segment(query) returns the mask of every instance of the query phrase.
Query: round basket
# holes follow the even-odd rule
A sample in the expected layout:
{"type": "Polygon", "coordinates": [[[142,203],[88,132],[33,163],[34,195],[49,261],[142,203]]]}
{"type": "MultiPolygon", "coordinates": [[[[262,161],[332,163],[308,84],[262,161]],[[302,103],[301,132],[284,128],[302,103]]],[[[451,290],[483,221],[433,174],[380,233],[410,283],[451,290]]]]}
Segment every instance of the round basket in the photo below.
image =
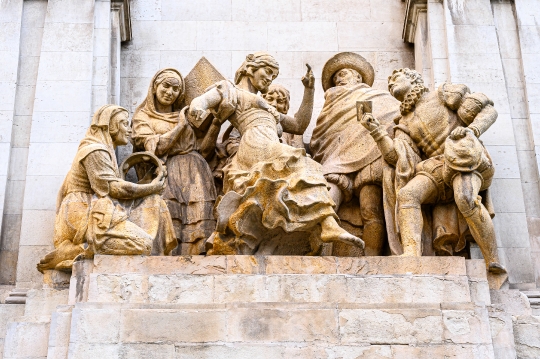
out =
{"type": "Polygon", "coordinates": [[[162,161],[156,156],[150,152],[135,152],[130,155],[124,160],[120,166],[120,171],[121,177],[124,181],[130,168],[138,164],[143,163],[151,163],[157,167],[158,171],[158,175],[164,174],[164,169],[162,161]]]}

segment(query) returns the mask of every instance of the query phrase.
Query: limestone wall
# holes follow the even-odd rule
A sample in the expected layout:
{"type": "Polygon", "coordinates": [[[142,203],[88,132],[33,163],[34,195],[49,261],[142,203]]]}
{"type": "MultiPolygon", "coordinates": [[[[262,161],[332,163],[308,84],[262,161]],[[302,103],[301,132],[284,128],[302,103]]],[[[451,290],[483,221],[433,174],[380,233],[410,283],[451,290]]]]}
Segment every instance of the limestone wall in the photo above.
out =
{"type": "Polygon", "coordinates": [[[122,45],[121,64],[121,93],[120,104],[133,112],[146,96],[150,80],[158,69],[166,67],[175,67],[185,76],[203,55],[225,76],[233,80],[235,72],[249,53],[255,51],[267,51],[275,56],[280,65],[280,73],[275,82],[285,85],[291,92],[291,114],[298,110],[303,94],[303,86],[300,80],[306,71],[305,62],[310,64],[317,79],[313,120],[304,137],[307,143],[316,119],[324,102],[323,92],[320,82],[323,65],[335,53],[343,51],[355,51],[369,60],[376,70],[375,88],[387,89],[386,77],[397,67],[414,67],[413,47],[401,40],[405,3],[399,0],[340,0],[334,1],[294,0],[229,0],[225,1],[201,0],[196,2],[171,0],[132,0],[131,5],[133,33],[133,40],[122,45]]]}

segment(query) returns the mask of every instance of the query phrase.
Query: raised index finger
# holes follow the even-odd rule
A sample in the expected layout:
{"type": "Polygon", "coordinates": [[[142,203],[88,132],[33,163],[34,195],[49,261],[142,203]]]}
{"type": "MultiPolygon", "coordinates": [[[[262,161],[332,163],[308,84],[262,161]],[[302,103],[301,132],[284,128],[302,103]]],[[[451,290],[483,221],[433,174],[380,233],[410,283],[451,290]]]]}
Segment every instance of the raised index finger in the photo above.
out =
{"type": "Polygon", "coordinates": [[[307,63],[305,64],[307,68],[307,69],[308,74],[311,70],[311,66],[307,63]]]}

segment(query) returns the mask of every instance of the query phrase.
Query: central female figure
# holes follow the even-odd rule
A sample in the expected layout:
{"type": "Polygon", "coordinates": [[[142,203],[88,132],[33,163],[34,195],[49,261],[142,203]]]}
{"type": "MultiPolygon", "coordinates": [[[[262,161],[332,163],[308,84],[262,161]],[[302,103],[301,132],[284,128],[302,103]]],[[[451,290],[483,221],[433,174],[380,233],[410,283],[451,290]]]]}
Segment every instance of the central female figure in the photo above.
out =
{"type": "Polygon", "coordinates": [[[302,134],[309,123],[309,118],[297,122],[293,117],[280,114],[257,93],[265,93],[279,71],[279,65],[272,56],[264,52],[258,52],[247,56],[245,61],[235,74],[235,84],[225,81],[218,82],[204,94],[194,99],[190,104],[189,119],[196,124],[210,112],[221,122],[228,120],[241,134],[240,144],[235,157],[224,169],[223,186],[224,195],[218,201],[216,207],[217,229],[207,242],[208,253],[219,254],[299,254],[298,249],[288,243],[288,238],[295,237],[299,231],[305,240],[311,233],[318,233],[322,242],[341,241],[364,248],[363,241],[342,229],[337,223],[332,201],[320,165],[307,156],[304,149],[297,149],[279,142],[278,129],[295,134],[302,134]]]}

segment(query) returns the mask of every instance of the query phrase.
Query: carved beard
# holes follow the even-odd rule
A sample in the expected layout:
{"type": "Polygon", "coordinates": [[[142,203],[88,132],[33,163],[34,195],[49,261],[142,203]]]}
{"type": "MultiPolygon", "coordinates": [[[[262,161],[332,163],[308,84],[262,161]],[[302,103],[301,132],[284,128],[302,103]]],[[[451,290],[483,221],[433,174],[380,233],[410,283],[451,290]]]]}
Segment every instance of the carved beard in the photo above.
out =
{"type": "Polygon", "coordinates": [[[429,92],[429,89],[424,86],[420,84],[415,84],[410,91],[406,94],[404,99],[400,106],[400,111],[403,116],[413,111],[417,102],[423,95],[425,93],[429,92]]]}

